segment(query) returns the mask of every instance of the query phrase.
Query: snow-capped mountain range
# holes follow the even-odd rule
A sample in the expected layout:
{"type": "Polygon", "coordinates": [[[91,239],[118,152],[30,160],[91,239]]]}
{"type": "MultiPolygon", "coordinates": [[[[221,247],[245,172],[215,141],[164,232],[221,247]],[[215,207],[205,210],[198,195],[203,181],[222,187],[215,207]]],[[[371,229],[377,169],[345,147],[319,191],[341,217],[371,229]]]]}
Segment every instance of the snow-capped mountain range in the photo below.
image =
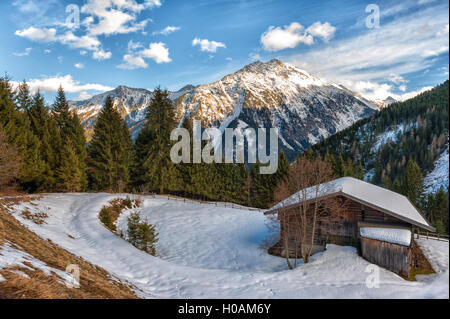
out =
{"type": "MultiPolygon", "coordinates": [[[[217,127],[223,130],[228,127],[278,127],[280,144],[291,159],[300,151],[324,138],[345,128],[360,119],[368,116],[381,105],[369,101],[342,86],[326,82],[294,66],[275,59],[268,62],[254,62],[214,83],[196,86],[188,85],[176,92],[170,92],[170,97],[176,105],[178,121],[195,116],[202,121],[203,125],[217,127]]],[[[145,89],[136,89],[120,86],[114,90],[97,95],[88,100],[69,103],[78,113],[89,135],[107,96],[111,96],[116,106],[128,124],[135,138],[145,119],[145,110],[153,93],[145,89]]]]}

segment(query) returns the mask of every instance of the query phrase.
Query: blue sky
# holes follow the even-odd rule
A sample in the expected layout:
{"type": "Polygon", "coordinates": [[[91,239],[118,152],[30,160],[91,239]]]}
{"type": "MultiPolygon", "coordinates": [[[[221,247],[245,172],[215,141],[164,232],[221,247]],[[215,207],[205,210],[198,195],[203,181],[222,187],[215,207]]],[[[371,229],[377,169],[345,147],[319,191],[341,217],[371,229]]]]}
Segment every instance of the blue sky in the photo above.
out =
{"type": "Polygon", "coordinates": [[[215,81],[255,60],[266,61],[276,57],[332,82],[342,84],[372,99],[381,99],[391,95],[399,99],[404,99],[448,79],[449,57],[449,1],[433,0],[386,1],[331,1],[207,0],[185,1],[155,0],[87,0],[83,1],[33,0],[15,0],[0,2],[0,41],[0,69],[7,72],[15,82],[26,79],[34,90],[41,89],[50,99],[61,83],[71,99],[82,99],[120,85],[151,89],[158,85],[175,91],[187,84],[203,84],[215,81]],[[366,7],[373,3],[380,11],[379,27],[369,28],[365,22],[375,11],[366,12],[366,7]],[[79,9],[80,25],[73,25],[74,19],[66,19],[79,9]],[[68,5],[75,9],[66,11],[68,5]]]}

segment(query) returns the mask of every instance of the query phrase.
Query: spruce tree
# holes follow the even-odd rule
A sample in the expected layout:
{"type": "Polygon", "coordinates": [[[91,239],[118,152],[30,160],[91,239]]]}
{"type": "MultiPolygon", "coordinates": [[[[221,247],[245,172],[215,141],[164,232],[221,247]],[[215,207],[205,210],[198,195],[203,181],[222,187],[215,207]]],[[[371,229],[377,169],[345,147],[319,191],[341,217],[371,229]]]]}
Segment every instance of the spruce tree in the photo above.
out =
{"type": "Polygon", "coordinates": [[[402,189],[403,187],[403,194],[409,198],[413,204],[418,205],[420,197],[422,193],[422,174],[420,168],[414,160],[409,160],[406,169],[405,174],[403,178],[402,189]]]}
{"type": "Polygon", "coordinates": [[[44,167],[43,163],[39,157],[39,140],[32,132],[30,126],[30,122],[27,115],[20,111],[14,102],[15,96],[8,78],[6,77],[0,77],[0,127],[6,135],[8,143],[17,147],[21,160],[21,164],[18,181],[22,189],[29,191],[35,191],[44,167]]]}
{"type": "Polygon", "coordinates": [[[449,234],[449,197],[448,192],[446,193],[442,187],[436,194],[435,199],[435,218],[436,222],[435,226],[438,232],[445,233],[449,234]]]}
{"type": "Polygon", "coordinates": [[[16,104],[18,108],[21,112],[27,112],[31,106],[32,104],[32,100],[29,86],[28,85],[24,80],[22,83],[20,83],[16,91],[16,97],[15,95],[16,104]]]}
{"type": "Polygon", "coordinates": [[[66,99],[64,91],[61,85],[60,86],[52,108],[52,113],[55,120],[61,132],[62,137],[64,138],[71,135],[70,131],[71,127],[70,123],[71,121],[71,114],[69,105],[66,99]]]}
{"type": "MultiPolygon", "coordinates": [[[[196,192],[195,187],[193,183],[193,179],[192,175],[194,174],[194,170],[192,162],[186,163],[182,163],[182,162],[175,165],[178,173],[178,180],[179,188],[183,193],[185,197],[189,194],[193,194],[196,192]]],[[[189,148],[191,152],[192,150],[193,141],[192,136],[193,136],[192,129],[191,119],[185,118],[181,126],[189,132],[190,139],[190,143],[189,148]]],[[[192,160],[192,153],[191,158],[192,160]]]]}
{"type": "MultiPolygon", "coordinates": [[[[81,187],[77,191],[86,189],[87,185],[86,164],[86,139],[84,134],[84,130],[77,115],[71,111],[63,89],[60,85],[52,110],[52,114],[60,131],[61,141],[64,143],[69,140],[77,157],[78,169],[80,173],[80,181],[75,183],[81,187]]],[[[60,165],[63,165],[65,160],[60,157],[60,165]]]]}
{"type": "Polygon", "coordinates": [[[129,185],[131,159],[132,153],[132,145],[131,136],[125,121],[122,120],[120,114],[114,107],[112,99],[108,95],[104,106],[95,125],[93,137],[88,146],[88,171],[90,187],[94,190],[99,191],[122,191],[124,187],[129,185]]]}
{"type": "Polygon", "coordinates": [[[147,185],[149,189],[156,190],[163,194],[165,190],[170,190],[171,182],[170,178],[175,175],[175,167],[170,158],[170,150],[173,144],[170,138],[171,131],[176,127],[175,114],[175,108],[168,95],[168,91],[157,88],[153,93],[150,103],[147,108],[146,122],[137,138],[135,146],[136,154],[135,166],[136,170],[133,175],[137,178],[135,182],[136,186],[147,185]]]}
{"type": "Polygon", "coordinates": [[[34,96],[31,105],[28,110],[28,114],[33,134],[39,139],[39,154],[40,158],[43,162],[44,168],[39,182],[38,191],[51,191],[55,190],[55,185],[56,181],[55,176],[55,171],[58,167],[59,155],[59,150],[61,146],[60,139],[60,135],[55,122],[49,113],[48,109],[45,105],[44,99],[38,91],[34,96]]]}
{"type": "Polygon", "coordinates": [[[267,208],[272,196],[271,189],[273,192],[273,187],[270,180],[270,175],[260,174],[260,168],[261,164],[257,161],[257,162],[251,165],[250,172],[252,183],[251,192],[252,206],[260,208],[267,208]]]}
{"type": "Polygon", "coordinates": [[[57,191],[66,192],[74,192],[79,191],[82,187],[82,183],[83,181],[82,176],[84,172],[80,171],[78,161],[78,157],[70,140],[66,140],[61,150],[61,161],[55,172],[56,183],[55,187],[57,191]]]}

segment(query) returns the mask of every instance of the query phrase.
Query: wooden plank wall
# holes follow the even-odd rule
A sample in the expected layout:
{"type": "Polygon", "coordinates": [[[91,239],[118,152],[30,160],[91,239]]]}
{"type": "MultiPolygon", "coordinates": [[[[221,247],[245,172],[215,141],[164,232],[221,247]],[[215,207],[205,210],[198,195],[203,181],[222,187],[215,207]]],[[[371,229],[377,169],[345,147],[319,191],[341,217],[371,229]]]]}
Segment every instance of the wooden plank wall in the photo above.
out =
{"type": "MultiPolygon", "coordinates": [[[[331,218],[325,218],[318,222],[315,234],[314,243],[314,250],[319,251],[324,249],[327,243],[353,246],[357,247],[362,256],[369,261],[403,276],[409,276],[411,260],[411,248],[399,245],[368,239],[359,237],[359,227],[364,225],[368,226],[411,228],[410,224],[372,208],[347,198],[340,198],[345,204],[345,211],[340,211],[339,214],[329,213],[331,218]]],[[[280,241],[277,247],[284,251],[284,239],[288,238],[290,254],[292,254],[301,247],[301,242],[295,241],[296,228],[299,225],[294,221],[298,219],[298,212],[294,207],[287,210],[282,216],[278,215],[280,222],[280,241]]]]}
{"type": "Polygon", "coordinates": [[[410,247],[381,241],[360,237],[361,247],[361,251],[362,257],[371,262],[396,273],[404,277],[409,277],[411,264],[412,252],[411,246],[410,247]]]}

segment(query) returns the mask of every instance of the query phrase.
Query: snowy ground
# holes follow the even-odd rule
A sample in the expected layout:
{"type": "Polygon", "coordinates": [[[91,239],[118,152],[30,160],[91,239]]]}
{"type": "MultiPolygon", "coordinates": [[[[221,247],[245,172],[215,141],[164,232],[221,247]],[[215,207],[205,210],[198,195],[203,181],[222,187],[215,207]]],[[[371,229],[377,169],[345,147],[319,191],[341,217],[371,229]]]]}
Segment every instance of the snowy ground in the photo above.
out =
{"type": "MultiPolygon", "coordinates": [[[[366,271],[371,264],[358,256],[354,248],[330,245],[325,252],[314,255],[310,263],[300,265],[294,270],[289,270],[284,259],[269,255],[258,247],[268,234],[266,226],[267,220],[261,212],[219,207],[207,204],[187,203],[172,200],[168,201],[166,197],[145,197],[141,215],[157,226],[160,240],[157,246],[158,257],[153,257],[136,249],[124,240],[108,231],[98,220],[98,213],[102,206],[118,195],[100,194],[53,194],[44,196],[35,206],[26,202],[15,207],[14,216],[43,238],[48,238],[71,252],[97,264],[116,276],[133,284],[138,288],[137,295],[148,298],[449,298],[449,267],[448,242],[420,239],[420,244],[438,272],[434,275],[420,277],[419,281],[409,282],[386,270],[379,268],[380,282],[379,288],[368,288],[365,283],[370,273],[366,271]],[[37,225],[21,218],[20,211],[26,208],[33,212],[39,210],[49,214],[45,224],[37,225]]],[[[119,229],[124,229],[128,212],[118,220],[119,229]]]]}

